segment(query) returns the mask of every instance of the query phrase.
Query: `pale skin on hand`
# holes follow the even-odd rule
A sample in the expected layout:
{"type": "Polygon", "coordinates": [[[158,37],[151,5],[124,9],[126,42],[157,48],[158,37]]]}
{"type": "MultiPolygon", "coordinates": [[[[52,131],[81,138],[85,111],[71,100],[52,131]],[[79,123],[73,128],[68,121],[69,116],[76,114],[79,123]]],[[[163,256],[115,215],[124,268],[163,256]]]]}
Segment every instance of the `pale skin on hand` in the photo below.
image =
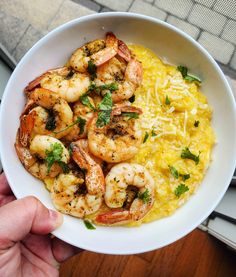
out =
{"type": "Polygon", "coordinates": [[[19,200],[15,200],[4,174],[0,174],[0,179],[0,263],[0,276],[22,276],[26,277],[31,276],[59,276],[58,268],[60,263],[82,250],[80,250],[56,238],[51,238],[49,234],[61,225],[63,221],[62,215],[55,211],[47,209],[39,200],[34,197],[26,197],[19,200]]]}

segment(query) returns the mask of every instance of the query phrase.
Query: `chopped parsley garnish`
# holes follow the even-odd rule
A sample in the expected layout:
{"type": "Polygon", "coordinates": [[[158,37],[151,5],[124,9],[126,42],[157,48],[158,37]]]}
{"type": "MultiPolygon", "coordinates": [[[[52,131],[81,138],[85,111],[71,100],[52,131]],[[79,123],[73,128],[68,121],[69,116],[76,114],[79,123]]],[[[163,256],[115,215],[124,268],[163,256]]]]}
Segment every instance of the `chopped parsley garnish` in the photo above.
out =
{"type": "Polygon", "coordinates": [[[188,74],[188,68],[184,66],[180,66],[182,65],[178,66],[177,68],[181,73],[183,78],[188,81],[190,82],[194,82],[201,83],[201,80],[195,76],[188,74]]]}
{"type": "Polygon", "coordinates": [[[125,117],[128,117],[130,119],[135,119],[139,118],[139,114],[136,112],[122,112],[121,115],[125,117]]]}
{"type": "Polygon", "coordinates": [[[53,131],[56,127],[56,119],[54,114],[53,111],[49,110],[48,113],[49,115],[46,123],[46,127],[45,125],[46,130],[53,131]]]}
{"type": "Polygon", "coordinates": [[[87,94],[82,94],[84,95],[80,96],[80,100],[82,103],[84,105],[88,107],[92,110],[93,110],[94,112],[95,108],[91,103],[89,99],[87,94]]]}
{"type": "Polygon", "coordinates": [[[135,95],[131,96],[129,99],[128,98],[129,102],[133,103],[135,100],[135,95]]]}
{"type": "Polygon", "coordinates": [[[89,91],[94,91],[98,94],[100,95],[103,90],[109,90],[110,92],[114,91],[118,89],[118,84],[116,83],[105,84],[100,86],[98,86],[93,82],[92,82],[89,87],[89,91]]]}
{"type": "Polygon", "coordinates": [[[93,80],[97,77],[96,72],[97,66],[92,62],[94,61],[90,60],[88,62],[88,71],[90,75],[92,80],[93,80]]]}
{"type": "Polygon", "coordinates": [[[45,151],[46,156],[45,160],[47,164],[48,168],[47,169],[47,173],[48,175],[50,171],[53,164],[56,162],[60,165],[63,170],[63,172],[66,172],[68,167],[62,160],[62,158],[63,148],[61,144],[56,142],[56,143],[51,144],[50,149],[45,151]]]}
{"type": "Polygon", "coordinates": [[[178,179],[179,177],[179,173],[174,166],[170,166],[169,164],[169,168],[172,175],[175,179],[178,179]]]}
{"type": "Polygon", "coordinates": [[[147,140],[149,136],[148,132],[146,130],[145,135],[143,141],[144,144],[147,140]]]}
{"type": "Polygon", "coordinates": [[[139,193],[138,196],[139,200],[140,198],[146,205],[150,200],[150,196],[149,191],[147,188],[143,193],[139,193]]]}
{"type": "Polygon", "coordinates": [[[198,156],[197,156],[190,152],[189,148],[187,147],[186,147],[182,150],[181,154],[181,158],[186,159],[190,159],[194,161],[196,165],[198,164],[200,159],[199,158],[200,153],[198,156]]]}
{"type": "Polygon", "coordinates": [[[102,111],[98,112],[98,120],[97,118],[96,126],[100,128],[103,127],[109,123],[110,121],[111,110],[105,110],[107,111],[102,111]]]}
{"type": "Polygon", "coordinates": [[[72,127],[77,124],[79,125],[80,130],[79,135],[83,134],[84,133],[84,129],[86,122],[86,120],[80,117],[79,116],[76,120],[76,121],[69,125],[65,128],[59,131],[56,131],[52,133],[57,134],[63,132],[68,129],[72,127]]]}
{"type": "Polygon", "coordinates": [[[180,174],[180,176],[181,176],[183,181],[184,181],[190,178],[190,174],[180,174]]]}
{"type": "Polygon", "coordinates": [[[151,135],[153,137],[157,136],[157,135],[153,129],[152,128],[151,135]]]}
{"type": "Polygon", "coordinates": [[[99,111],[98,114],[98,118],[96,124],[97,127],[102,127],[106,125],[110,122],[110,117],[112,109],[113,102],[112,101],[111,93],[109,92],[107,92],[104,97],[102,101],[99,103],[98,107],[99,111]]]}
{"type": "Polygon", "coordinates": [[[73,76],[74,74],[75,73],[71,70],[65,78],[67,80],[71,79],[73,76]]]}
{"type": "Polygon", "coordinates": [[[184,184],[180,184],[174,191],[175,194],[178,198],[183,194],[188,191],[189,191],[189,187],[184,184]]]}
{"type": "Polygon", "coordinates": [[[196,121],[195,119],[194,126],[197,127],[198,127],[200,122],[198,120],[196,121]]]}
{"type": "Polygon", "coordinates": [[[87,229],[92,230],[96,229],[92,224],[90,221],[86,220],[83,221],[87,229]]]}
{"type": "Polygon", "coordinates": [[[168,97],[168,95],[166,95],[165,102],[166,105],[170,105],[171,102],[170,101],[168,97]]]}

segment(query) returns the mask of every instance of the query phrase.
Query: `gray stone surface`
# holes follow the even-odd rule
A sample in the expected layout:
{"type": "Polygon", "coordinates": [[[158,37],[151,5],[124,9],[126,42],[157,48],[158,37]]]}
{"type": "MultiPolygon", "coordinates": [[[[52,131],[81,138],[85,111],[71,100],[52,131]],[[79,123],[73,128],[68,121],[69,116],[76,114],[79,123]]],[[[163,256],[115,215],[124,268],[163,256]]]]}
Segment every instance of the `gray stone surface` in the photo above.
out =
{"type": "Polygon", "coordinates": [[[76,18],[90,14],[94,13],[96,12],[92,11],[85,7],[79,5],[73,2],[69,1],[64,1],[56,15],[53,19],[48,27],[48,30],[51,30],[59,26],[60,25],[65,23],[76,18]]]}
{"type": "Polygon", "coordinates": [[[215,1],[216,0],[195,0],[195,1],[208,7],[212,7],[215,1]]]}
{"type": "MultiPolygon", "coordinates": [[[[235,71],[236,69],[236,52],[234,52],[234,54],[231,60],[230,65],[235,71]]],[[[235,76],[235,78],[236,78],[236,77],[235,76]]]]}
{"type": "Polygon", "coordinates": [[[13,16],[8,15],[0,10],[0,38],[1,42],[7,49],[11,54],[19,42],[24,33],[29,26],[29,24],[24,21],[13,16]]]}
{"type": "Polygon", "coordinates": [[[30,23],[35,29],[42,30],[47,28],[48,24],[57,13],[63,1],[64,0],[36,0],[32,1],[28,0],[0,0],[0,10],[5,12],[6,14],[11,15],[15,17],[20,19],[24,19],[25,21],[30,23]]]}
{"type": "Polygon", "coordinates": [[[169,17],[168,15],[167,22],[169,23],[184,31],[185,32],[195,39],[197,38],[200,32],[199,28],[196,27],[191,24],[176,17],[170,15],[169,17]]]}
{"type": "Polygon", "coordinates": [[[167,17],[167,13],[161,10],[156,7],[151,5],[148,3],[143,2],[143,0],[135,0],[132,5],[129,11],[129,12],[138,13],[155,17],[156,18],[163,20],[167,17]]]}
{"type": "Polygon", "coordinates": [[[155,1],[156,0],[145,0],[143,1],[149,3],[153,4],[155,1]]]}
{"type": "Polygon", "coordinates": [[[113,10],[118,11],[128,11],[128,10],[130,6],[133,1],[134,0],[96,0],[96,2],[113,10]]]}
{"type": "Polygon", "coordinates": [[[103,12],[110,12],[114,10],[109,9],[111,8],[103,7],[100,12],[102,13],[103,12]]]}
{"type": "Polygon", "coordinates": [[[88,8],[97,12],[99,12],[101,10],[101,6],[95,2],[90,0],[71,0],[74,2],[82,5],[88,8]]]}
{"type": "Polygon", "coordinates": [[[155,4],[157,7],[162,9],[172,14],[184,19],[187,18],[188,15],[193,5],[193,1],[191,0],[184,0],[186,1],[178,0],[155,0],[155,4]]]}
{"type": "Polygon", "coordinates": [[[235,44],[236,46],[236,21],[230,20],[229,19],[226,25],[222,34],[222,38],[223,38],[235,44]]]}
{"type": "Polygon", "coordinates": [[[32,26],[30,25],[26,32],[24,34],[21,40],[14,51],[13,50],[13,55],[15,58],[18,63],[19,61],[26,52],[45,34],[39,31],[32,26]]]}
{"type": "Polygon", "coordinates": [[[200,37],[198,41],[199,41],[199,43],[209,51],[213,57],[224,64],[228,64],[234,51],[234,46],[230,43],[223,40],[218,37],[206,32],[203,32],[200,37]]]}
{"type": "Polygon", "coordinates": [[[236,1],[234,0],[217,0],[213,7],[215,10],[231,18],[236,20],[236,1]]]}
{"type": "Polygon", "coordinates": [[[189,22],[190,22],[205,30],[206,30],[214,34],[219,35],[223,29],[223,27],[226,22],[226,17],[202,5],[198,4],[196,4],[193,8],[188,18],[189,22]]]}

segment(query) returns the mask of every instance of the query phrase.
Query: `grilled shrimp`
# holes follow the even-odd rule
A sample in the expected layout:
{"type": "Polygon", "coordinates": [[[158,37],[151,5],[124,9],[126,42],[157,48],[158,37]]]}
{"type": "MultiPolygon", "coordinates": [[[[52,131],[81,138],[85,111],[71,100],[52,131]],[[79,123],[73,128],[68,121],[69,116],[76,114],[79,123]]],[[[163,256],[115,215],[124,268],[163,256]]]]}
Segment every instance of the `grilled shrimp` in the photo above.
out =
{"type": "Polygon", "coordinates": [[[75,70],[82,73],[87,72],[88,68],[88,64],[90,60],[91,61],[97,66],[99,66],[103,64],[109,60],[117,54],[118,50],[118,41],[114,34],[112,33],[107,33],[106,36],[106,40],[100,39],[95,40],[88,43],[79,48],[73,53],[69,62],[71,67],[75,70]]]}
{"type": "Polygon", "coordinates": [[[51,193],[52,200],[56,208],[60,211],[64,213],[72,215],[76,217],[82,218],[97,211],[101,206],[103,200],[103,196],[105,191],[105,183],[103,173],[101,168],[91,157],[86,150],[86,144],[85,140],[81,140],[71,144],[72,153],[72,157],[74,161],[78,164],[81,169],[85,171],[85,178],[83,179],[77,177],[71,172],[68,174],[60,174],[55,180],[51,193]],[[82,188],[85,182],[86,189],[82,188]],[[84,191],[84,193],[80,192],[84,191]]]}
{"type": "MultiPolygon", "coordinates": [[[[61,138],[70,132],[70,128],[66,128],[73,122],[73,113],[68,103],[63,99],[58,97],[56,93],[48,90],[40,88],[36,88],[35,90],[28,94],[28,105],[40,105],[30,110],[29,114],[24,114],[21,116],[20,133],[22,144],[26,145],[28,140],[30,140],[32,133],[36,134],[45,135],[49,135],[57,138],[61,138]]],[[[26,112],[29,108],[24,108],[26,112]]]]}
{"type": "Polygon", "coordinates": [[[80,96],[87,92],[90,84],[90,79],[88,75],[75,72],[71,70],[67,67],[63,67],[61,68],[53,69],[48,71],[35,79],[31,82],[29,84],[25,89],[25,91],[27,94],[31,91],[37,87],[39,87],[47,89],[57,93],[58,96],[62,98],[68,102],[75,102],[79,100],[80,96]]]}
{"type": "Polygon", "coordinates": [[[149,212],[153,205],[154,201],[154,180],[146,169],[142,166],[138,164],[121,163],[112,167],[112,168],[106,177],[105,182],[106,183],[105,200],[106,205],[112,209],[109,211],[99,215],[96,218],[96,222],[103,224],[109,225],[116,224],[123,224],[127,223],[131,221],[137,221],[141,219],[149,212]],[[121,208],[128,205],[127,209],[121,208]],[[130,196],[130,192],[133,192],[132,196],[130,196]],[[132,188],[133,190],[129,189],[132,188]]]}
{"type": "Polygon", "coordinates": [[[21,162],[28,172],[38,179],[43,180],[48,177],[52,178],[56,176],[62,172],[62,169],[58,162],[58,161],[49,166],[45,161],[47,150],[48,152],[52,151],[52,146],[56,146],[59,151],[60,162],[67,164],[69,160],[69,152],[59,140],[49,136],[44,136],[36,135],[30,144],[30,146],[25,146],[21,143],[19,135],[19,130],[16,137],[15,148],[18,156],[21,162]]]}
{"type": "Polygon", "coordinates": [[[142,140],[141,135],[142,137],[141,131],[138,127],[138,122],[136,118],[130,118],[125,116],[130,113],[134,113],[137,115],[142,113],[141,109],[131,106],[120,106],[113,108],[111,116],[110,123],[105,126],[100,128],[96,126],[98,116],[96,113],[89,125],[88,136],[88,140],[90,152],[94,155],[107,162],[112,163],[116,163],[127,160],[131,158],[137,153],[142,140]]]}
{"type": "MultiPolygon", "coordinates": [[[[74,103],[73,110],[73,121],[75,122],[78,118],[79,116],[82,120],[86,120],[84,122],[84,124],[77,124],[72,127],[69,132],[69,133],[62,139],[70,142],[73,141],[77,141],[78,139],[85,138],[87,135],[87,129],[90,121],[93,116],[94,113],[92,112],[90,108],[84,105],[79,101],[78,101],[74,103]]],[[[95,106],[92,98],[90,97],[88,97],[89,100],[92,105],[95,106]]]]}
{"type": "Polygon", "coordinates": [[[118,84],[118,89],[112,92],[112,99],[114,103],[119,102],[124,100],[128,100],[135,92],[137,88],[141,85],[142,81],[142,64],[135,58],[130,58],[127,64],[123,59],[121,59],[114,57],[105,64],[97,69],[97,78],[95,82],[98,87],[105,84],[116,83],[118,84]]]}

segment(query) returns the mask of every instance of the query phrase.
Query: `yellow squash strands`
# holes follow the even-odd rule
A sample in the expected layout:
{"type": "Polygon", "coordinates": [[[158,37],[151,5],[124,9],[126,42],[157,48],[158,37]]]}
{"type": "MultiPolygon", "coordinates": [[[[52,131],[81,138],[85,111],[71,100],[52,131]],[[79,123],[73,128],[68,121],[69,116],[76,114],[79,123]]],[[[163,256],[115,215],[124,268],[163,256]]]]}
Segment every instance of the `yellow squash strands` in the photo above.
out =
{"type": "Polygon", "coordinates": [[[145,166],[154,178],[156,186],[156,200],[154,205],[150,212],[140,221],[136,223],[129,224],[129,226],[139,225],[144,222],[149,222],[170,215],[180,206],[186,202],[190,195],[194,193],[203,179],[205,173],[211,161],[211,151],[215,141],[214,131],[211,127],[211,122],[212,110],[207,103],[207,99],[199,90],[198,86],[193,82],[191,83],[184,80],[181,74],[175,66],[166,65],[152,52],[142,46],[134,45],[129,45],[130,48],[137,57],[142,63],[144,73],[142,86],[136,92],[134,105],[143,109],[143,113],[141,116],[141,126],[143,133],[143,137],[148,136],[146,142],[142,144],[139,153],[129,162],[135,162],[145,166]],[[193,160],[181,158],[181,152],[187,146],[191,152],[197,156],[200,154],[200,160],[197,165],[193,160]],[[185,184],[190,189],[179,197],[175,196],[175,189],[181,184],[185,184]],[[180,174],[178,180],[171,174],[169,166],[173,166],[180,174]],[[190,174],[190,178],[184,181],[181,175],[190,174]],[[200,121],[198,127],[193,126],[196,121],[200,121]]]}

